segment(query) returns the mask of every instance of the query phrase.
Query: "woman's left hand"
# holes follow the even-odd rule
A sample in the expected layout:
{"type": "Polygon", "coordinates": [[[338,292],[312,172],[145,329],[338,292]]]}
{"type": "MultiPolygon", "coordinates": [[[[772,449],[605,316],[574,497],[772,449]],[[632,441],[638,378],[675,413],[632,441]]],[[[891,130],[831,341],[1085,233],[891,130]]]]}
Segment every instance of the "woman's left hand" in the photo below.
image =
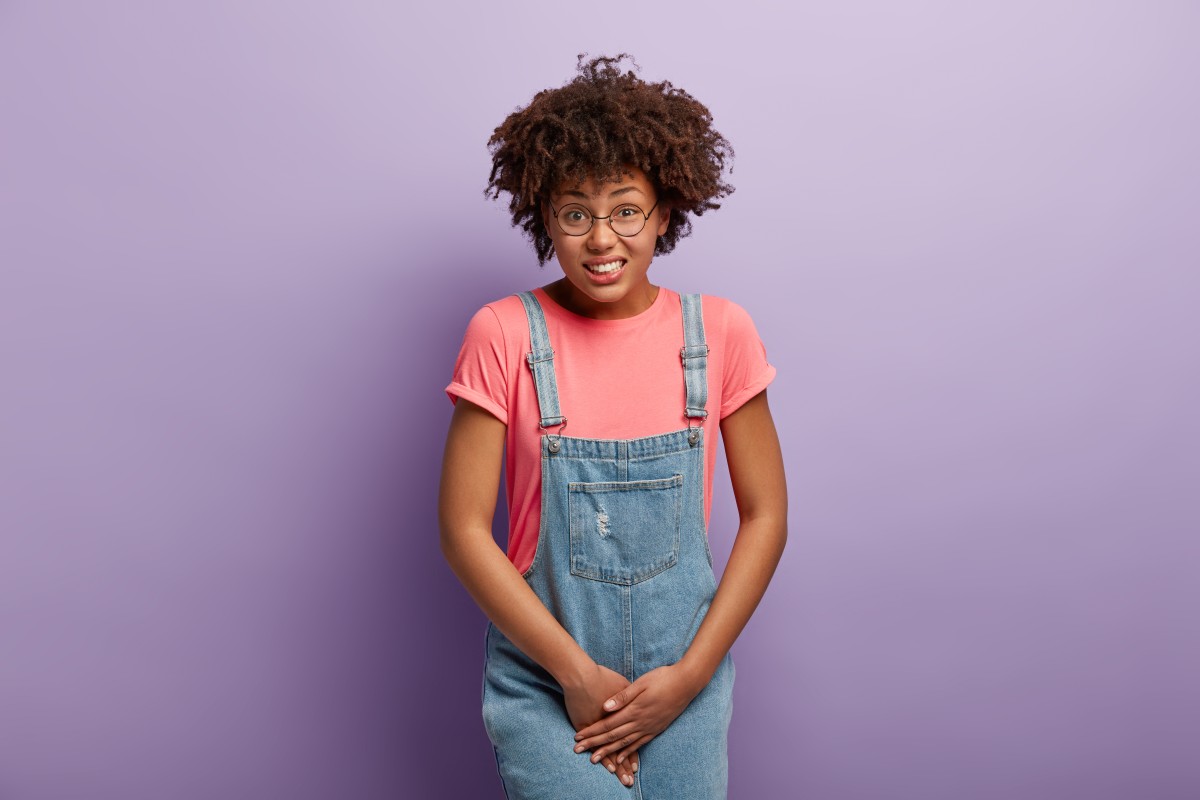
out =
{"type": "Polygon", "coordinates": [[[704,686],[699,686],[677,665],[668,665],[649,671],[605,702],[602,707],[607,716],[577,732],[575,752],[595,749],[591,757],[593,764],[609,754],[615,754],[618,764],[663,731],[680,715],[704,686]]]}

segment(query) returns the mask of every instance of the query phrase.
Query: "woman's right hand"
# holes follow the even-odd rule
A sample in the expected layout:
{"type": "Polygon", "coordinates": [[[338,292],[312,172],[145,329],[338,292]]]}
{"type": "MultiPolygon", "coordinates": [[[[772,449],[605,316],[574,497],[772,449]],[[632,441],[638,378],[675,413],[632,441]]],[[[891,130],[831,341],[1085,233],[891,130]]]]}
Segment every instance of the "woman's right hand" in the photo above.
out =
{"type": "MultiPolygon", "coordinates": [[[[602,705],[607,699],[630,684],[629,680],[619,673],[600,665],[594,665],[594,673],[590,670],[569,686],[563,685],[564,700],[569,718],[576,732],[592,724],[605,715],[602,705]]],[[[602,764],[626,786],[633,786],[633,775],[638,761],[635,753],[633,758],[617,764],[612,756],[603,759],[602,764]]],[[[572,746],[570,742],[563,746],[572,746]]]]}

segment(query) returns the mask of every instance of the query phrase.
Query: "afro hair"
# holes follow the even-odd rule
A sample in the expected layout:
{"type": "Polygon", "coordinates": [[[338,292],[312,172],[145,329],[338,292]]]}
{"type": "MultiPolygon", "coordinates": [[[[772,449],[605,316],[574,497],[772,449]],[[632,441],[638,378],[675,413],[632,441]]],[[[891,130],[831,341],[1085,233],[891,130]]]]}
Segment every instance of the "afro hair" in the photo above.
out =
{"type": "Polygon", "coordinates": [[[666,232],[656,242],[655,254],[671,253],[679,239],[691,234],[690,216],[721,207],[717,201],[733,192],[733,187],[721,180],[727,161],[732,161],[733,151],[728,141],[713,128],[711,111],[685,91],[668,82],[652,83],[641,80],[633,69],[622,71],[621,63],[628,60],[636,70],[638,66],[628,54],[586,60],[586,53],[578,56],[577,76],[562,87],[540,91],[527,106],[511,113],[488,140],[493,165],[485,193],[490,199],[509,192],[512,224],[523,229],[532,242],[542,266],[553,256],[553,247],[540,207],[564,182],[617,181],[631,164],[644,172],[671,213],[666,232]]]}

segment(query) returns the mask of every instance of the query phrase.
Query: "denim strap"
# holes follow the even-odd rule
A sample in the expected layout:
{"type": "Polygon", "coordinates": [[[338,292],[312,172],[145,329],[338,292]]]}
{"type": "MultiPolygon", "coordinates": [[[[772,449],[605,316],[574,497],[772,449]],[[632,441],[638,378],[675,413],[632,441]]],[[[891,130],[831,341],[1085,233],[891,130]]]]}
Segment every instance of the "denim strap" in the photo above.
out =
{"type": "Polygon", "coordinates": [[[686,389],[685,416],[690,419],[707,417],[707,357],[709,349],[705,342],[701,294],[689,294],[681,296],[685,343],[681,351],[686,389]]]}
{"type": "Polygon", "coordinates": [[[550,344],[544,312],[534,294],[530,290],[518,294],[524,306],[528,321],[532,350],[526,357],[533,374],[541,418],[539,423],[542,428],[565,425],[566,419],[561,414],[556,380],[553,363],[554,354],[550,344]]]}

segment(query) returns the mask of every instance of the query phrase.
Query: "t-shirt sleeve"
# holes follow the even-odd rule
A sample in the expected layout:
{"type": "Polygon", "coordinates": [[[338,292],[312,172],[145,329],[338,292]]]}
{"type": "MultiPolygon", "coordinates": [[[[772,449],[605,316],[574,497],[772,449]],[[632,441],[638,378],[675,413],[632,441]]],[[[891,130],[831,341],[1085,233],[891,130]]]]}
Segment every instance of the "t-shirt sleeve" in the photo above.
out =
{"type": "Polygon", "coordinates": [[[767,387],[776,375],[776,369],[767,360],[765,347],[758,334],[750,315],[741,307],[729,301],[726,313],[726,347],[722,384],[720,419],[725,418],[767,387]]]}
{"type": "Polygon", "coordinates": [[[485,306],[474,315],[468,324],[461,349],[456,362],[452,380],[445,390],[452,403],[461,398],[477,405],[491,413],[504,423],[508,425],[508,383],[504,333],[497,314],[492,308],[485,306]]]}

